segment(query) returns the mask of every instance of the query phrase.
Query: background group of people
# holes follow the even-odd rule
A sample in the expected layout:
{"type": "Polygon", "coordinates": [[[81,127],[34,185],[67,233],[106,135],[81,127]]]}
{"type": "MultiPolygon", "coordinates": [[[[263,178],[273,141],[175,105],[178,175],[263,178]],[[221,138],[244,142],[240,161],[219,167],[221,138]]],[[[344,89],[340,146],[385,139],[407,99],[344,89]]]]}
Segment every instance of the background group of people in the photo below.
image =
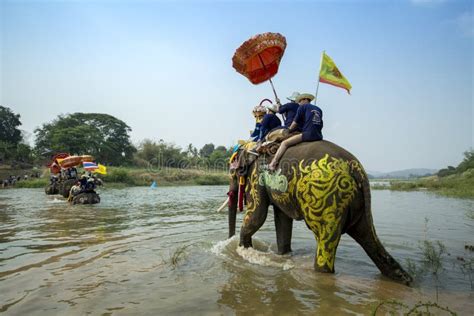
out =
{"type": "Polygon", "coordinates": [[[287,99],[291,102],[281,105],[280,100],[276,99],[276,104],[272,104],[270,100],[266,99],[263,101],[269,101],[270,104],[265,107],[261,103],[254,108],[253,113],[256,120],[255,128],[251,134],[252,140],[256,142],[261,142],[265,141],[265,137],[272,131],[281,128],[288,128],[290,133],[300,132],[283,141],[269,166],[269,170],[275,170],[281,157],[289,146],[293,146],[301,142],[318,141],[323,139],[322,131],[323,125],[323,114],[321,109],[317,106],[310,103],[315,98],[312,94],[295,92],[287,99]],[[284,121],[284,126],[277,114],[282,114],[284,121]]]}
{"type": "Polygon", "coordinates": [[[29,176],[28,174],[24,174],[23,176],[19,175],[17,176],[11,175],[7,178],[3,180],[2,180],[1,184],[2,188],[5,188],[9,186],[13,186],[18,182],[22,180],[27,180],[31,178],[39,178],[39,174],[35,173],[33,173],[29,176]]]}
{"type": "Polygon", "coordinates": [[[50,179],[50,184],[52,185],[57,182],[62,181],[73,179],[78,179],[78,172],[76,168],[74,167],[70,168],[62,169],[61,170],[59,174],[51,174],[50,179]]]}

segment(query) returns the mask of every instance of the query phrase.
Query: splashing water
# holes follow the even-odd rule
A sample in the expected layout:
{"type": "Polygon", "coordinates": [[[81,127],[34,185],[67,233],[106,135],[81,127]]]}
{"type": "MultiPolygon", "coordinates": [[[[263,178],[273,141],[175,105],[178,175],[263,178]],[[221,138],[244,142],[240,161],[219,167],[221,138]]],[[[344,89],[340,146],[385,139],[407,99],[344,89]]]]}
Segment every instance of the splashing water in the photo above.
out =
{"type": "Polygon", "coordinates": [[[284,270],[288,270],[294,268],[294,264],[290,259],[282,261],[281,257],[272,252],[263,252],[253,248],[245,248],[240,246],[237,248],[237,252],[242,258],[250,263],[263,266],[271,267],[280,268],[284,270]]]}

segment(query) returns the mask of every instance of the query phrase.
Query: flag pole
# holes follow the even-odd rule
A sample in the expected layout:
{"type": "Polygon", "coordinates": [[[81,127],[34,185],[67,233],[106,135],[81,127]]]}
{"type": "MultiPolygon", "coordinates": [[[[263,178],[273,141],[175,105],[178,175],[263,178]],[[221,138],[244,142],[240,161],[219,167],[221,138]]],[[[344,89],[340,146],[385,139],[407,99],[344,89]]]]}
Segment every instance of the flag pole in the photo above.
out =
{"type": "Polygon", "coordinates": [[[322,68],[323,57],[325,53],[325,50],[323,50],[322,54],[321,52],[320,67],[318,73],[318,79],[315,95],[314,103],[316,106],[318,92],[319,88],[320,78],[321,67],[322,68]]]}

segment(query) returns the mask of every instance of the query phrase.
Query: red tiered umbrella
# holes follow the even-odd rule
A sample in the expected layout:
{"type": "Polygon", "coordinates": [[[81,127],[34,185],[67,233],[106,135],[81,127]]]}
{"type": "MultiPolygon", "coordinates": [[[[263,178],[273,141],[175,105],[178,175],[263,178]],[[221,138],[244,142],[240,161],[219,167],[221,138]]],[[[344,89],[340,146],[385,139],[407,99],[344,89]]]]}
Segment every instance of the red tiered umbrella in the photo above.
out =
{"type": "Polygon", "coordinates": [[[47,165],[48,168],[50,168],[50,172],[53,174],[55,174],[59,173],[61,168],[57,159],[63,159],[70,156],[69,153],[57,153],[59,154],[55,154],[51,159],[51,160],[47,165]]]}
{"type": "Polygon", "coordinates": [[[271,79],[278,71],[278,68],[286,47],[286,40],[284,36],[278,33],[272,33],[269,32],[256,35],[243,43],[236,51],[232,59],[234,69],[249,79],[254,84],[258,84],[269,80],[276,98],[277,96],[273,83],[271,79]]]}

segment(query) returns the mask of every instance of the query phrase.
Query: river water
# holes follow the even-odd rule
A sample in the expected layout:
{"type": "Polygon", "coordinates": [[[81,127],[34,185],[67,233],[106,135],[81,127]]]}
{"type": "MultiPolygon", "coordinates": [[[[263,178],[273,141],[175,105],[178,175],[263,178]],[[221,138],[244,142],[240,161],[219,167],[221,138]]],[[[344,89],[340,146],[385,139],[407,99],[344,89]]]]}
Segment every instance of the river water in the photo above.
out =
{"type": "Polygon", "coordinates": [[[409,258],[420,267],[423,257],[420,247],[422,240],[441,240],[447,249],[437,283],[431,273],[421,274],[412,287],[402,286],[383,277],[359,245],[345,234],[338,248],[335,275],[314,273],[313,264],[316,244],[312,234],[302,222],[295,222],[291,256],[275,255],[276,245],[272,211],[264,225],[254,238],[255,250],[238,248],[238,238],[227,239],[227,214],[215,212],[225,198],[226,186],[201,186],[197,187],[182,187],[107,189],[100,191],[102,203],[91,206],[71,206],[58,196],[46,196],[41,188],[0,190],[0,312],[13,315],[109,315],[113,314],[162,315],[176,314],[233,315],[251,314],[272,315],[328,315],[366,315],[382,300],[395,299],[411,306],[420,301],[436,301],[436,287],[438,283],[439,305],[447,306],[461,315],[471,315],[474,310],[474,294],[468,273],[474,278],[474,272],[457,257],[472,261],[473,255],[464,245],[474,245],[473,201],[440,197],[429,193],[372,191],[374,223],[379,237],[389,252],[405,267],[409,258]]]}

